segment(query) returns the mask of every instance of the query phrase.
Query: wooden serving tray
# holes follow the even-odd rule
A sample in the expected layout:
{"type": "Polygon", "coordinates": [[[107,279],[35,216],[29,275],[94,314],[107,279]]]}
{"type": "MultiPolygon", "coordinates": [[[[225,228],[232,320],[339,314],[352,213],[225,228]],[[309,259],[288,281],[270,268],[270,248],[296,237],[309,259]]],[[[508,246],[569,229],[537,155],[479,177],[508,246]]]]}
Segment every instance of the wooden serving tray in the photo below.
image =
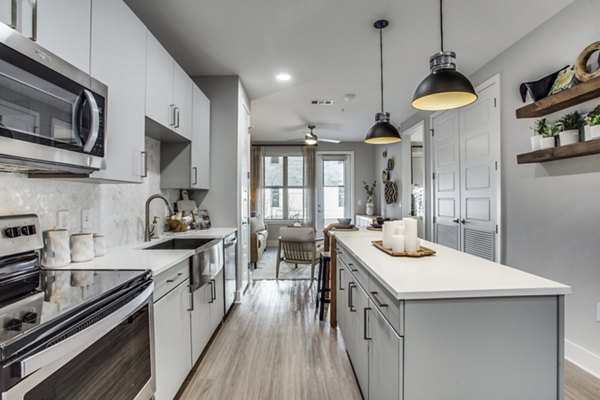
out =
{"type": "Polygon", "coordinates": [[[376,241],[372,241],[372,243],[375,247],[391,256],[396,257],[415,257],[415,258],[428,256],[432,256],[437,253],[433,250],[423,246],[420,246],[420,249],[416,252],[411,252],[395,253],[390,249],[384,247],[381,239],[376,241]]]}
{"type": "Polygon", "coordinates": [[[376,228],[371,226],[367,226],[367,228],[365,229],[372,231],[382,231],[382,228],[376,228]]]}
{"type": "Polygon", "coordinates": [[[356,226],[352,228],[340,228],[334,227],[329,230],[333,231],[357,231],[360,229],[356,226]]]}

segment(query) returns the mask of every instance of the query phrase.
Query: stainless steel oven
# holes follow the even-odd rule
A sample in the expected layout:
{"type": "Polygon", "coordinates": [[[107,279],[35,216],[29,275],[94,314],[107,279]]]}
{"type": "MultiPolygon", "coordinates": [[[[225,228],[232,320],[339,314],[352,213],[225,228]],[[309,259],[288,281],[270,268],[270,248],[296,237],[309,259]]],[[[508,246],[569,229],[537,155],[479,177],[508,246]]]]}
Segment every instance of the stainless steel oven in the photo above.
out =
{"type": "Polygon", "coordinates": [[[86,174],[103,168],[106,137],[105,133],[108,87],[71,65],[11,28],[0,23],[0,170],[38,173],[49,172],[54,173],[61,172],[86,174]]]}
{"type": "Polygon", "coordinates": [[[42,270],[39,263],[39,245],[41,241],[37,217],[33,215],[0,217],[0,399],[5,400],[148,400],[153,398],[155,391],[153,315],[153,279],[150,271],[121,270],[42,270]]]}

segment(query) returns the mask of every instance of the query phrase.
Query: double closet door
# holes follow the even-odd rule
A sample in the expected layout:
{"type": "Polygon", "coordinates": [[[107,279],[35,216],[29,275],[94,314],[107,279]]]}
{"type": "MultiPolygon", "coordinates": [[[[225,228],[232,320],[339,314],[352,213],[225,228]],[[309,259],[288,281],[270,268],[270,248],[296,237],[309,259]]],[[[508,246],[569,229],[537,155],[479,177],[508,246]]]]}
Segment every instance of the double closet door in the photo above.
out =
{"type": "Polygon", "coordinates": [[[500,262],[500,237],[499,233],[500,209],[500,106],[499,78],[497,76],[477,87],[478,99],[475,103],[465,107],[435,114],[432,119],[434,210],[434,242],[494,261],[500,262]]]}

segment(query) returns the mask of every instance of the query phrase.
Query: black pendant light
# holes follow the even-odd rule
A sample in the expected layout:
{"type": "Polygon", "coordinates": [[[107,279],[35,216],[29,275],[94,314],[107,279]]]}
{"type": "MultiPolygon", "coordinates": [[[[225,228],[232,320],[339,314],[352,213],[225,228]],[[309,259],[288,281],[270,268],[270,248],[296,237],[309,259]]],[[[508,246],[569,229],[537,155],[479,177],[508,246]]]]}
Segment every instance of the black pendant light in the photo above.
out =
{"type": "Polygon", "coordinates": [[[305,144],[310,145],[317,145],[318,139],[317,135],[315,134],[314,134],[313,130],[315,127],[315,125],[309,125],[308,127],[310,130],[310,132],[305,135],[305,144]]]}
{"type": "Polygon", "coordinates": [[[440,0],[440,21],[441,51],[435,54],[430,57],[430,75],[422,81],[416,90],[412,103],[413,107],[420,110],[433,111],[446,110],[461,107],[472,103],[477,100],[477,95],[473,86],[466,77],[456,70],[456,54],[451,51],[444,51],[443,32],[443,0],[440,0]]]}
{"type": "Polygon", "coordinates": [[[388,144],[402,141],[400,135],[397,129],[389,122],[390,114],[384,111],[383,88],[383,57],[382,30],[389,25],[388,20],[379,20],[374,23],[374,28],[379,29],[380,37],[380,78],[381,100],[381,112],[377,113],[375,118],[376,122],[369,130],[365,139],[365,142],[369,144],[388,144]]]}

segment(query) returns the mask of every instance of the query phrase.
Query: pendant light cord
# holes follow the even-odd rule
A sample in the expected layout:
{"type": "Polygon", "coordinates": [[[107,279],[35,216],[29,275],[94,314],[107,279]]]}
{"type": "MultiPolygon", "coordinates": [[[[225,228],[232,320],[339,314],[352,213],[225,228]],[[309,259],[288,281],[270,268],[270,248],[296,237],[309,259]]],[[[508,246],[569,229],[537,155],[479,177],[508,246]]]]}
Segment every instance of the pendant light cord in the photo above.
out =
{"type": "Polygon", "coordinates": [[[443,0],[441,0],[439,1],[440,5],[440,27],[441,45],[441,50],[443,53],[444,49],[444,45],[443,28],[443,0]]]}
{"type": "Polygon", "coordinates": [[[380,33],[380,78],[381,98],[381,111],[383,114],[384,110],[384,97],[383,93],[384,89],[383,76],[383,55],[382,32],[382,28],[379,29],[380,33]]]}

